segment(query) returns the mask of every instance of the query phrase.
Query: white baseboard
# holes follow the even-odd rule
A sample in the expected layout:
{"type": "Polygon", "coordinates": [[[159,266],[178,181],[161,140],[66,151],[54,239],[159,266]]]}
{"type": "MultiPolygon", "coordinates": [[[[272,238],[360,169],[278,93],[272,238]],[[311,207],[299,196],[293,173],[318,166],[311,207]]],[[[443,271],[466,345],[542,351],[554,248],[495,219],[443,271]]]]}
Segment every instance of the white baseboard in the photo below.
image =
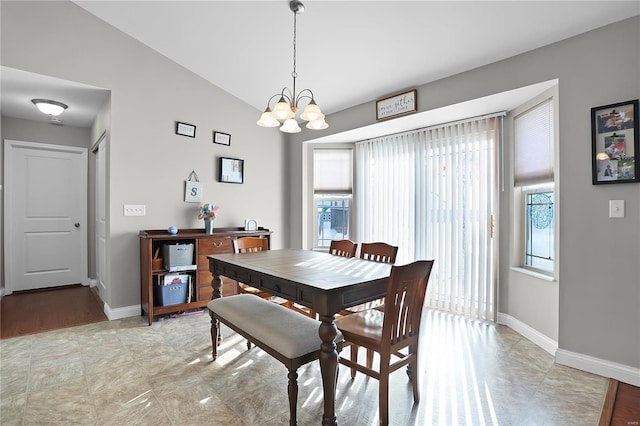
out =
{"type": "Polygon", "coordinates": [[[111,309],[107,303],[104,303],[104,312],[109,320],[115,320],[120,319],[137,316],[141,315],[141,305],[134,305],[126,307],[111,309]]]}
{"type": "Polygon", "coordinates": [[[556,363],[585,371],[605,377],[612,378],[634,386],[640,387],[640,369],[617,363],[562,349],[558,349],[556,356],[556,363]]]}
{"type": "Polygon", "coordinates": [[[640,386],[640,369],[578,353],[558,348],[557,342],[508,314],[498,313],[498,323],[509,327],[534,343],[555,357],[555,362],[559,364],[567,366],[608,378],[613,378],[622,382],[636,386],[640,386]]]}
{"type": "Polygon", "coordinates": [[[0,298],[4,297],[5,293],[5,288],[3,287],[1,288],[0,289],[0,298]]]}
{"type": "Polygon", "coordinates": [[[90,287],[92,288],[97,286],[98,282],[98,280],[91,278],[89,278],[88,282],[90,287]]]}
{"type": "Polygon", "coordinates": [[[536,330],[528,325],[509,315],[502,313],[498,313],[497,322],[507,326],[521,335],[531,341],[550,354],[555,357],[558,349],[558,343],[554,340],[536,330]]]}

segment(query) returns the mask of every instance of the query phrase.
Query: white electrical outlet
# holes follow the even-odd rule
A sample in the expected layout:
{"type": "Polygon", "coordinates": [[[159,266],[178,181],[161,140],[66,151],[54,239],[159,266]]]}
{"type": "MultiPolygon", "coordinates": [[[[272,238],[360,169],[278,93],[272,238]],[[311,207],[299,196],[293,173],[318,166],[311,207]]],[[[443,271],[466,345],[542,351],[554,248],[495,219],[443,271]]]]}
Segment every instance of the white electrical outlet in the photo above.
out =
{"type": "Polygon", "coordinates": [[[624,218],[624,200],[609,200],[609,218],[624,218]]]}
{"type": "Polygon", "coordinates": [[[144,205],[124,205],[124,216],[145,216],[146,214],[146,206],[144,205]]]}

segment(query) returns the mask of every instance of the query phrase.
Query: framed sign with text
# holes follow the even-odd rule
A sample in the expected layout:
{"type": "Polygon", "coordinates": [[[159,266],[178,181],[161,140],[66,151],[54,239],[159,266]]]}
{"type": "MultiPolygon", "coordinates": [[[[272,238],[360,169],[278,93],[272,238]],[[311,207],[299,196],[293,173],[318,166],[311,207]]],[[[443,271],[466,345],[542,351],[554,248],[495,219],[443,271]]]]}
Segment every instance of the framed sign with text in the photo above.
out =
{"type": "Polygon", "coordinates": [[[376,121],[385,120],[414,113],[417,111],[417,93],[416,88],[408,91],[396,94],[376,101],[376,121]]]}

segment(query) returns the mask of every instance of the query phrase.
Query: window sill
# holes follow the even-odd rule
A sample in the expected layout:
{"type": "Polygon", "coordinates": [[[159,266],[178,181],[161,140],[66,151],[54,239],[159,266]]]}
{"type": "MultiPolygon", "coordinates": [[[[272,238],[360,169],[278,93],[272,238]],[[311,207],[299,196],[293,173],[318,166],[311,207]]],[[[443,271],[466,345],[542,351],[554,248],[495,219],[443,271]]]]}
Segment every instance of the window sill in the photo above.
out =
{"type": "Polygon", "coordinates": [[[551,282],[555,282],[557,281],[554,276],[545,274],[543,273],[524,268],[520,267],[510,267],[510,270],[535,277],[540,279],[543,280],[551,282]]]}

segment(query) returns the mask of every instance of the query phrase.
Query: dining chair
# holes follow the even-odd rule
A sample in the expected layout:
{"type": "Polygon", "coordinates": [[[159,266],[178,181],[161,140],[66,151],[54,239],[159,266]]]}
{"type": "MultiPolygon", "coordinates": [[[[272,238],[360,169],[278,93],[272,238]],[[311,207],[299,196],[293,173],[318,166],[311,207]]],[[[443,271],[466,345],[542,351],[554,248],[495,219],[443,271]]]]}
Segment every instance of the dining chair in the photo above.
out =
{"type": "MultiPolygon", "coordinates": [[[[244,237],[233,240],[234,253],[245,253],[265,251],[269,250],[268,240],[266,238],[254,237],[244,237]]],[[[274,295],[243,283],[238,282],[238,294],[252,294],[268,300],[272,299],[274,295]]]]}
{"type": "MultiPolygon", "coordinates": [[[[299,306],[290,301],[276,297],[272,294],[240,282],[238,284],[238,294],[251,294],[256,295],[264,299],[270,300],[287,307],[297,312],[315,319],[316,317],[316,312],[305,307],[299,306]]],[[[234,240],[234,249],[235,253],[239,253],[256,252],[268,250],[268,240],[265,238],[253,237],[245,237],[234,240]]]]}
{"type": "Polygon", "coordinates": [[[394,264],[396,260],[398,250],[398,246],[393,246],[383,242],[375,242],[371,243],[361,243],[360,258],[390,264],[394,264]]]}
{"type": "Polygon", "coordinates": [[[414,403],[419,402],[419,382],[418,356],[420,324],[426,290],[434,260],[421,260],[402,266],[392,266],[388,284],[384,312],[374,309],[359,312],[336,319],[335,324],[342,333],[346,342],[352,343],[350,359],[340,357],[339,363],[351,368],[351,377],[355,378],[356,370],[379,380],[379,408],[380,424],[384,426],[388,425],[389,417],[388,401],[389,395],[389,374],[406,365],[407,373],[412,384],[414,403]],[[357,346],[375,351],[380,357],[379,370],[357,363],[357,346]]]}
{"type": "MultiPolygon", "coordinates": [[[[394,264],[396,260],[398,250],[398,246],[393,246],[383,242],[376,242],[372,243],[361,243],[360,258],[382,263],[394,264]]],[[[377,308],[384,309],[384,297],[370,302],[345,309],[339,315],[345,315],[373,308],[377,308]]]]}
{"type": "Polygon", "coordinates": [[[332,240],[330,244],[329,252],[330,254],[345,257],[355,257],[357,249],[357,244],[350,240],[332,240]]]}

